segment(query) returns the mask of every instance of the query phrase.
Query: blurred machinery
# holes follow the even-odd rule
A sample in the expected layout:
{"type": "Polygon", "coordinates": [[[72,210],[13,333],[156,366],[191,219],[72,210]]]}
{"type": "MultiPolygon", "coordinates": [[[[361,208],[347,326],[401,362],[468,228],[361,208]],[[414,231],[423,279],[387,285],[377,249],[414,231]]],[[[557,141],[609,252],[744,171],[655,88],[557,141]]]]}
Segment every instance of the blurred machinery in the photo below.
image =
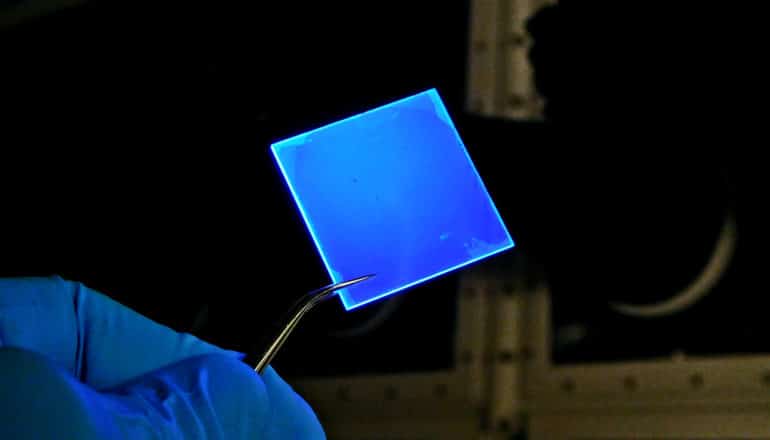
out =
{"type": "MultiPolygon", "coordinates": [[[[395,374],[363,374],[299,380],[295,386],[317,407],[331,438],[345,440],[372,439],[576,439],[766,439],[770,428],[768,388],[770,384],[770,356],[766,353],[726,353],[708,356],[678,352],[665,356],[594,362],[554,362],[562,331],[552,317],[563,308],[538,269],[519,254],[496,260],[493,266],[477,266],[460,274],[457,299],[457,320],[452,363],[442,368],[395,374]]],[[[631,326],[636,318],[610,305],[631,326]]],[[[681,332],[696,323],[682,317],[681,332]]],[[[579,329],[572,329],[574,340],[582,337],[579,329]]],[[[723,241],[714,253],[722,252],[723,241]]],[[[713,289],[709,294],[722,295],[713,289]]],[[[617,332],[625,331],[620,323],[617,332]]]]}
{"type": "Polygon", "coordinates": [[[570,19],[555,19],[561,27],[542,46],[569,59],[557,67],[583,62],[596,67],[572,70],[575,79],[551,114],[576,121],[560,127],[568,136],[545,134],[537,121],[543,117],[544,99],[538,94],[528,56],[532,45],[524,23],[546,2],[474,1],[471,6],[466,109],[482,118],[458,123],[470,150],[520,245],[511,255],[458,273],[457,285],[435,289],[457,302],[451,361],[438,368],[392,374],[353,374],[301,379],[297,385],[319,410],[332,438],[346,440],[375,439],[618,439],[767,439],[770,432],[770,329],[761,292],[764,280],[761,256],[768,243],[762,204],[764,181],[752,166],[737,163],[730,154],[656,147],[657,136],[685,145],[706,139],[735,142],[741,132],[722,138],[729,118],[705,114],[700,52],[684,43],[662,44],[693,12],[670,10],[666,20],[660,19],[659,36],[600,53],[580,53],[580,44],[598,44],[610,35],[628,37],[617,29],[628,25],[628,35],[636,32],[623,15],[607,21],[596,13],[610,3],[566,1],[570,19]],[[623,159],[594,147],[620,147],[630,150],[623,159]],[[675,53],[688,52],[690,64],[677,63],[675,53]],[[665,75],[654,72],[656,63],[666,63],[665,75]],[[597,28],[578,34],[589,22],[597,28]],[[669,97],[677,105],[660,106],[669,97]],[[646,82],[623,82],[641,76],[646,82]],[[711,121],[711,130],[703,130],[704,121],[711,121]]]}
{"type": "Polygon", "coordinates": [[[667,439],[765,439],[770,431],[770,416],[767,409],[770,402],[767,391],[770,381],[770,357],[765,353],[701,356],[677,354],[667,357],[622,362],[556,365],[548,355],[553,347],[551,312],[554,306],[545,288],[533,295],[530,305],[530,341],[541,350],[532,350],[535,355],[527,366],[525,392],[528,412],[528,439],[635,439],[644,438],[667,439]]]}
{"type": "MultiPolygon", "coordinates": [[[[454,343],[452,360],[440,368],[392,374],[361,374],[318,379],[310,378],[296,381],[295,385],[318,411],[330,438],[347,440],[370,439],[464,439],[497,437],[480,437],[496,430],[509,436],[523,428],[521,390],[524,360],[527,356],[522,335],[521,302],[525,295],[513,295],[513,285],[501,282],[493,276],[482,275],[483,268],[462,271],[456,286],[458,295],[445,295],[452,298],[457,311],[456,327],[428,344],[439,343],[448,338],[454,343]]],[[[411,327],[412,332],[432,326],[436,321],[429,314],[422,317],[423,325],[411,327]]],[[[408,366],[410,354],[406,353],[400,362],[408,366]]],[[[426,345],[425,350],[431,353],[434,349],[426,345]]],[[[502,259],[510,264],[511,257],[502,259]]],[[[419,296],[425,292],[410,292],[419,296]]]]}

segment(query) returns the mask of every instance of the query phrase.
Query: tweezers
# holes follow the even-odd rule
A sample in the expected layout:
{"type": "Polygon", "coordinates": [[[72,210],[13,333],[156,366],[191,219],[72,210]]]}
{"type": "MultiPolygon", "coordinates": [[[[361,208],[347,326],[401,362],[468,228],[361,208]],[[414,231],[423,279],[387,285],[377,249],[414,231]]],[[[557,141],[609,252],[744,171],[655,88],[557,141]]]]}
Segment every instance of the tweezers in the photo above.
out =
{"type": "Polygon", "coordinates": [[[281,330],[268,346],[266,350],[259,359],[253,370],[261,374],[273,359],[284,344],[293,330],[295,329],[302,317],[317,305],[334,296],[338,290],[342,289],[369,279],[375,276],[372,274],[328,285],[307,293],[296,302],[287,314],[281,330]]]}

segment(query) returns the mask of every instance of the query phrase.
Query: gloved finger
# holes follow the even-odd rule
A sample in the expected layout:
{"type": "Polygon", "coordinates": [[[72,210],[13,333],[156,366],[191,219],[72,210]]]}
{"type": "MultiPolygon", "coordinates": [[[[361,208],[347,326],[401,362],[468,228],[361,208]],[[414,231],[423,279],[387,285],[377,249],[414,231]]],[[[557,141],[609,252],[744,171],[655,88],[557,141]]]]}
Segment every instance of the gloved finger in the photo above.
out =
{"type": "Polygon", "coordinates": [[[242,354],[219,348],[188,334],[176,332],[145,317],[107,297],[79,283],[64,280],[59,277],[44,278],[28,278],[0,279],[0,347],[20,347],[48,356],[80,380],[97,389],[109,388],[132,378],[196,355],[216,353],[242,358],[242,354]]]}
{"type": "Polygon", "coordinates": [[[270,427],[271,404],[261,378],[240,361],[224,355],[207,355],[191,358],[150,373],[111,390],[100,392],[78,381],[54,363],[39,354],[17,349],[0,349],[0,438],[76,438],[80,440],[105,439],[183,439],[194,438],[217,439],[276,439],[293,438],[291,430],[287,436],[281,429],[293,430],[291,424],[276,430],[270,427]],[[262,436],[268,430],[272,436],[262,436]]]}
{"type": "MultiPolygon", "coordinates": [[[[315,414],[306,402],[269,366],[261,376],[254,372],[249,366],[229,356],[215,355],[206,355],[188,359],[135,379],[116,388],[107,390],[105,395],[122,397],[132,404],[138,403],[136,412],[147,415],[149,424],[157,428],[156,435],[160,438],[180,438],[291,440],[325,440],[325,434],[315,414]]],[[[136,425],[132,421],[124,431],[136,425]]],[[[121,417],[125,420],[127,412],[122,412],[121,417]]]]}
{"type": "Polygon", "coordinates": [[[77,390],[83,386],[63,369],[43,356],[26,350],[11,348],[0,348],[0,438],[11,439],[73,438],[88,440],[99,438],[98,426],[92,418],[87,403],[77,390]]]}
{"type": "Polygon", "coordinates": [[[322,440],[326,437],[321,425],[315,414],[305,400],[296,393],[276,372],[272,367],[268,366],[261,375],[265,385],[271,406],[271,422],[267,427],[266,438],[281,438],[301,440],[322,440]]]}

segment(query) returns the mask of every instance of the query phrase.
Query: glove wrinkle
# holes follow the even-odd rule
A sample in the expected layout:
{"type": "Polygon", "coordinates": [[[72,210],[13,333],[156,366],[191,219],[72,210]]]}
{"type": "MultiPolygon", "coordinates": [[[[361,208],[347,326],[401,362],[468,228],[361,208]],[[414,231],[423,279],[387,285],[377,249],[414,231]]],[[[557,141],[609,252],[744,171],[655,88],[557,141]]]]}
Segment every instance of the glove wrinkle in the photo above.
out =
{"type": "Polygon", "coordinates": [[[244,354],[214,346],[189,334],[176,332],[122,305],[85,285],[56,276],[44,278],[0,279],[0,439],[41,439],[56,438],[86,440],[119,439],[145,440],[208,439],[317,440],[326,439],[322,427],[309,405],[269,366],[260,376],[242,361],[244,354]]]}
{"type": "Polygon", "coordinates": [[[73,307],[73,311],[77,328],[76,335],[76,339],[74,365],[74,376],[82,382],[85,382],[88,374],[87,356],[86,355],[88,346],[87,333],[84,329],[84,320],[81,314],[81,310],[85,310],[84,304],[85,300],[85,292],[83,292],[79,283],[68,283],[60,277],[55,277],[57,283],[68,285],[67,291],[72,291],[73,307]]]}

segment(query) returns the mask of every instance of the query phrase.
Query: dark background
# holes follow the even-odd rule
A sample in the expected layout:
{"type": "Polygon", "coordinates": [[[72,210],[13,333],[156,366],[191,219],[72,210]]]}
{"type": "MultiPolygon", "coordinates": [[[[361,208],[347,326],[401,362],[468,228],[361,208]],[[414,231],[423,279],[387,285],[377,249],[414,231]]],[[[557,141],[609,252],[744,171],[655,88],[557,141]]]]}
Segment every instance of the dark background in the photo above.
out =
{"type": "MultiPolygon", "coordinates": [[[[0,276],[57,274],[84,282],[159,321],[230,348],[249,351],[297,296],[329,280],[267,151],[271,142],[431,87],[438,88],[518,245],[514,252],[543,270],[554,291],[554,326],[583,325],[584,338],[556,347],[555,359],[566,362],[643,358],[678,351],[708,353],[768,351],[770,333],[764,321],[765,165],[755,127],[761,125],[759,74],[752,62],[764,53],[747,10],[633,2],[566,1],[541,11],[529,24],[537,87],[547,101],[545,122],[516,122],[465,114],[468,2],[403,1],[323,5],[96,1],[1,31],[0,160],[0,276]],[[688,282],[706,261],[728,209],[738,217],[740,257],[716,293],[683,316],[651,321],[622,318],[607,310],[608,299],[647,304],[670,296],[688,282]],[[193,325],[204,303],[209,307],[206,321],[193,325]]],[[[457,273],[380,304],[346,315],[337,304],[326,304],[306,322],[276,362],[289,375],[358,373],[439,369],[452,366],[457,273]],[[373,322],[383,324],[354,337],[348,332],[373,322]],[[347,336],[329,336],[330,331],[348,331],[347,336]]],[[[488,263],[505,266],[509,254],[488,263]]]]}
{"type": "MultiPolygon", "coordinates": [[[[208,304],[208,320],[194,332],[220,345],[244,351],[253,349],[299,294],[328,283],[327,275],[268,151],[269,143],[432,87],[438,88],[449,108],[460,111],[464,93],[466,5],[462,2],[446,5],[440,2],[311,6],[277,5],[226,3],[192,5],[179,2],[94,2],[20,25],[2,34],[3,96],[2,218],[0,224],[3,276],[56,273],[84,282],[155,319],[181,330],[191,330],[201,306],[208,304]]],[[[422,289],[426,294],[409,300],[390,329],[365,338],[325,337],[326,330],[355,330],[377,315],[381,306],[346,315],[335,301],[313,314],[281,354],[284,373],[347,373],[358,367],[345,359],[354,355],[375,369],[435,368],[452,365],[455,276],[450,276],[422,289]],[[323,334],[324,353],[316,352],[317,343],[302,341],[323,334]],[[418,361],[395,367],[386,360],[411,357],[418,361]],[[434,347],[431,356],[418,356],[426,345],[434,347]],[[432,326],[424,326],[425,312],[432,312],[432,326]],[[406,337],[419,325],[420,337],[406,337]]]]}

